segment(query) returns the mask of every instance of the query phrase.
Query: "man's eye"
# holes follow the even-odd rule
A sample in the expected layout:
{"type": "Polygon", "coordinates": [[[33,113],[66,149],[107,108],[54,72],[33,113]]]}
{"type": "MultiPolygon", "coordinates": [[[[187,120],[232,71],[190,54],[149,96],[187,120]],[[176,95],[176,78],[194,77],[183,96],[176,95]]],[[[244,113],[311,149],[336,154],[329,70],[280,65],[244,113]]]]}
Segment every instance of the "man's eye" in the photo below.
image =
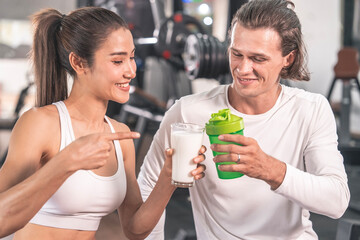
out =
{"type": "Polygon", "coordinates": [[[256,57],[252,59],[256,62],[263,62],[267,59],[261,58],[256,57]]]}
{"type": "Polygon", "coordinates": [[[123,62],[121,61],[113,61],[114,64],[121,64],[123,62]]]}
{"type": "Polygon", "coordinates": [[[234,52],[232,54],[237,57],[241,57],[242,55],[242,54],[234,52]]]}

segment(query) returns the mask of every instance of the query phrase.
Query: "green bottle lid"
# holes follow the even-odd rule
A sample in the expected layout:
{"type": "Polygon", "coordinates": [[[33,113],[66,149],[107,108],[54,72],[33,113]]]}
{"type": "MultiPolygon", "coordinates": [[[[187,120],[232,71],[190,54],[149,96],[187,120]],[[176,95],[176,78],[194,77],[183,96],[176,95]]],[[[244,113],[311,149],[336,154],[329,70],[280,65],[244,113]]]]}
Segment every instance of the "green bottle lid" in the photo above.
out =
{"type": "Polygon", "coordinates": [[[218,113],[212,113],[208,123],[207,122],[205,126],[207,135],[215,135],[226,134],[236,132],[241,130],[245,127],[244,126],[243,118],[235,115],[231,114],[230,109],[223,109],[218,111],[218,113]]]}

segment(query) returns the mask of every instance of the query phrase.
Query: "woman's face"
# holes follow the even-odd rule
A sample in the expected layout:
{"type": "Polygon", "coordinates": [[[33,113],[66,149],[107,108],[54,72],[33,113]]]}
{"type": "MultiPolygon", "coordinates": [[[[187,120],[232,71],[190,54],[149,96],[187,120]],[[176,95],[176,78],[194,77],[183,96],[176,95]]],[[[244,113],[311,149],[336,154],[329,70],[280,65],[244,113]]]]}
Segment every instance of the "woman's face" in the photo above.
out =
{"type": "Polygon", "coordinates": [[[136,64],[134,59],[135,49],[131,32],[124,28],[120,28],[110,33],[107,37],[107,39],[95,53],[94,56],[94,62],[89,72],[89,82],[92,92],[98,97],[105,100],[110,100],[121,103],[125,103],[129,98],[130,81],[136,76],[136,64]]]}

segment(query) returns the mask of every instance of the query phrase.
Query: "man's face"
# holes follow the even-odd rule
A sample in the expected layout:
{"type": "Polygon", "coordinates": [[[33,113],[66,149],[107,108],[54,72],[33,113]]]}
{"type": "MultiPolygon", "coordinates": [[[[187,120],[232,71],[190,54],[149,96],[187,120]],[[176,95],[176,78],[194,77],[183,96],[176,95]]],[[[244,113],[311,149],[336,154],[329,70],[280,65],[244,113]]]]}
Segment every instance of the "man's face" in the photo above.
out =
{"type": "Polygon", "coordinates": [[[231,38],[231,42],[229,48],[229,59],[231,72],[233,79],[233,87],[238,95],[242,97],[255,97],[262,96],[265,100],[274,94],[278,89],[279,74],[283,67],[289,66],[289,55],[284,57],[282,55],[280,47],[281,41],[279,34],[274,30],[269,28],[249,29],[242,26],[241,24],[237,23],[234,28],[231,38]]]}

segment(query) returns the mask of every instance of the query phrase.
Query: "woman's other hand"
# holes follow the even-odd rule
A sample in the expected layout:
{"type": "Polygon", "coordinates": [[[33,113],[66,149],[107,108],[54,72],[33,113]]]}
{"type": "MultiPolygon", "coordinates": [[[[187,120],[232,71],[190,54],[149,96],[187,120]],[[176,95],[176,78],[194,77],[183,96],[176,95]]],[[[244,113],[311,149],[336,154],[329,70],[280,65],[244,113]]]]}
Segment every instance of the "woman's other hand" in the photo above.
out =
{"type": "MultiPolygon", "coordinates": [[[[198,180],[204,177],[206,168],[204,164],[200,164],[205,160],[205,157],[206,147],[202,145],[199,151],[197,156],[193,158],[193,162],[197,164],[197,168],[192,171],[191,173],[194,177],[195,180],[198,180]]],[[[172,169],[172,161],[173,149],[169,148],[165,150],[165,157],[166,157],[165,161],[164,170],[166,171],[167,175],[171,177],[172,169]]]]}

